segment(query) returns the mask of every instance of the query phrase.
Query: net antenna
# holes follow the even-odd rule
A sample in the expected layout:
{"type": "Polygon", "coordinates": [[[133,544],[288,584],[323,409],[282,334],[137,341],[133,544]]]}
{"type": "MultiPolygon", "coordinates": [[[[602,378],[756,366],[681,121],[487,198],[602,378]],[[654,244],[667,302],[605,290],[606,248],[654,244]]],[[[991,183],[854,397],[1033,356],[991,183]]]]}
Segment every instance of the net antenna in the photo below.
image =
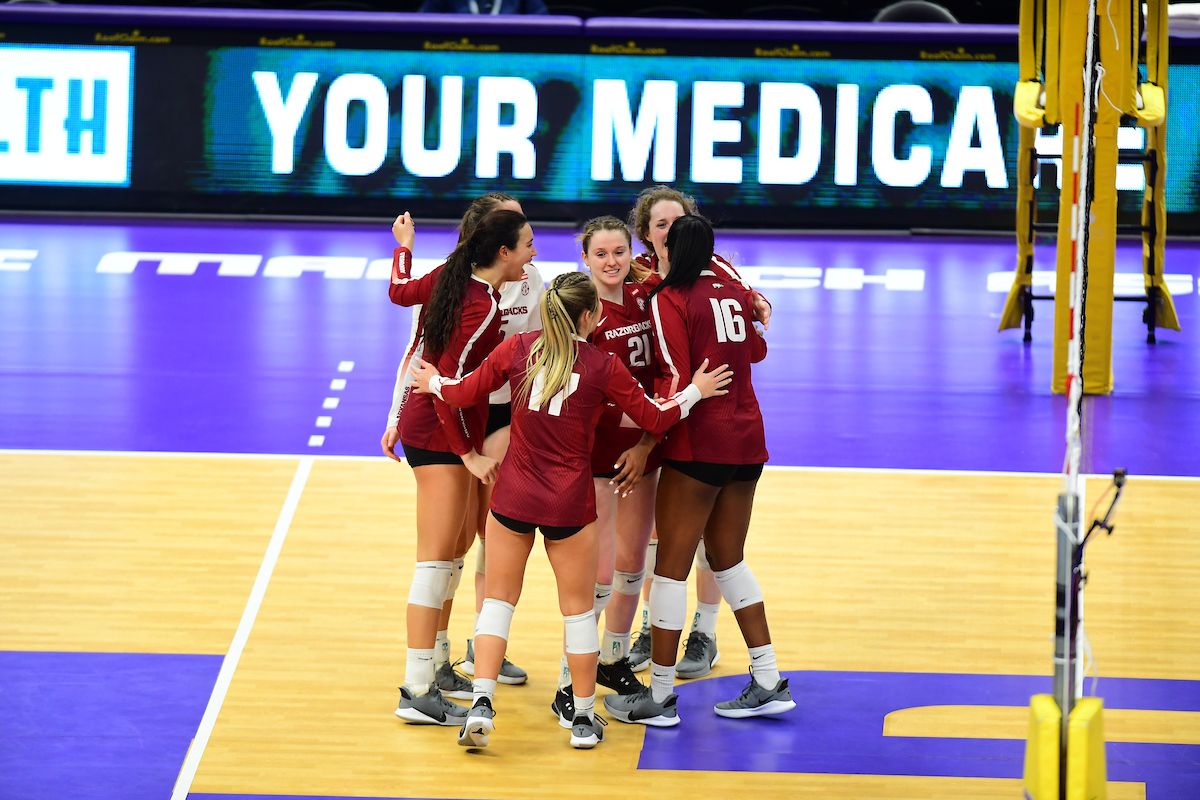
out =
{"type": "MultiPolygon", "coordinates": [[[[1080,470],[1083,447],[1082,437],[1084,404],[1083,382],[1085,315],[1087,291],[1089,225],[1094,189],[1094,135],[1097,105],[1103,73],[1099,58],[1097,0],[1088,3],[1087,34],[1082,75],[1083,85],[1082,100],[1074,108],[1072,181],[1073,197],[1071,220],[1070,336],[1068,344],[1066,444],[1062,485],[1056,512],[1056,607],[1054,673],[1054,696],[1062,713],[1061,744],[1060,752],[1065,760],[1070,712],[1082,694],[1082,662],[1078,657],[1082,628],[1083,548],[1086,536],[1081,528],[1086,488],[1080,470]]],[[[1065,781],[1067,770],[1064,762],[1060,771],[1060,781],[1065,781]]]]}

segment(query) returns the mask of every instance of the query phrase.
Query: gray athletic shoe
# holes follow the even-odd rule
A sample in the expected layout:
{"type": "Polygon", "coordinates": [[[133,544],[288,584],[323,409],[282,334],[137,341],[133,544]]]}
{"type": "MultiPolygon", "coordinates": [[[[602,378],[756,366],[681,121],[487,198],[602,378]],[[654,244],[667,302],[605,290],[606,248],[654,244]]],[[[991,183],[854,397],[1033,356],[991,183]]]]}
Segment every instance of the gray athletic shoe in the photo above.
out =
{"type": "Polygon", "coordinates": [[[794,709],[796,705],[789,688],[787,679],[780,679],[774,689],[765,689],[751,676],[749,684],[735,700],[718,703],[714,706],[715,713],[723,717],[732,718],[743,718],[757,716],[781,714],[794,709]]]}
{"type": "Polygon", "coordinates": [[[495,727],[494,722],[495,712],[489,700],[485,697],[481,697],[470,710],[460,730],[458,737],[458,745],[469,748],[484,748],[488,746],[488,737],[495,727]]]}
{"type": "Polygon", "coordinates": [[[704,633],[694,630],[689,635],[685,643],[684,655],[677,665],[677,677],[684,679],[692,679],[704,677],[711,673],[713,667],[718,663],[720,656],[715,637],[711,637],[704,633]]]}
{"type": "Polygon", "coordinates": [[[633,672],[641,672],[648,668],[651,662],[651,630],[647,625],[640,630],[637,638],[631,647],[627,657],[633,672]]]}
{"type": "Polygon", "coordinates": [[[677,695],[672,693],[661,703],[654,701],[650,686],[645,686],[641,691],[630,695],[610,695],[603,698],[605,707],[613,717],[623,722],[641,724],[656,727],[672,727],[680,723],[677,710],[677,695]]]}
{"type": "Polygon", "coordinates": [[[565,729],[570,729],[575,715],[572,686],[568,686],[562,689],[558,689],[550,707],[553,714],[557,717],[559,726],[565,729]]]}
{"type": "Polygon", "coordinates": [[[440,691],[444,696],[456,699],[469,700],[473,698],[473,687],[472,682],[456,672],[450,662],[444,662],[435,673],[435,683],[440,691]]]}
{"type": "Polygon", "coordinates": [[[458,726],[465,720],[468,710],[446,699],[434,684],[430,684],[429,691],[425,694],[413,696],[406,687],[400,687],[401,698],[394,714],[409,723],[420,724],[430,724],[446,726],[458,726]]]}
{"type": "Polygon", "coordinates": [[[600,715],[594,714],[591,720],[585,715],[578,716],[572,721],[570,744],[577,749],[592,749],[602,741],[604,737],[603,727],[608,724],[600,715]]]}
{"type": "MultiPolygon", "coordinates": [[[[513,685],[524,684],[528,678],[527,672],[513,663],[506,657],[503,661],[497,679],[498,683],[513,685]]],[[[474,676],[474,663],[473,640],[468,639],[466,657],[457,664],[466,675],[474,676]]]]}

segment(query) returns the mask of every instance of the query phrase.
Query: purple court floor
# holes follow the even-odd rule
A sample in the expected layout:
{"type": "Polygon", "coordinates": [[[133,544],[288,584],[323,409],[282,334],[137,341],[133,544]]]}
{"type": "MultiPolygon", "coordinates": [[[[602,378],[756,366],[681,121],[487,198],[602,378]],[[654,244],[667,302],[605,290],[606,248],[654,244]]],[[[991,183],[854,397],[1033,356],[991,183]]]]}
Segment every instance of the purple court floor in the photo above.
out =
{"type": "MultiPolygon", "coordinates": [[[[409,332],[409,313],[388,303],[385,291],[392,242],[386,220],[375,226],[153,222],[116,223],[7,220],[0,227],[0,448],[374,455],[389,404],[396,366],[409,332]]],[[[1065,400],[1050,393],[1052,304],[1039,303],[1032,345],[1023,344],[1019,331],[995,331],[1015,258],[1012,239],[728,233],[717,244],[774,303],[769,356],[754,376],[764,406],[772,464],[825,467],[913,468],[1056,472],[1061,468],[1065,400]]],[[[1158,345],[1146,345],[1140,303],[1117,303],[1114,324],[1115,394],[1089,400],[1084,470],[1100,473],[1122,465],[1135,474],[1200,476],[1200,313],[1197,300],[1199,243],[1172,242],[1166,262],[1183,331],[1160,331],[1158,345]]],[[[543,227],[535,232],[543,272],[565,269],[578,262],[573,230],[543,227]]],[[[434,261],[449,251],[452,233],[422,227],[416,255],[434,261]]],[[[1123,242],[1118,253],[1118,281],[1138,287],[1140,244],[1123,242]]]]}
{"type": "MultiPolygon", "coordinates": [[[[392,242],[386,219],[375,226],[239,223],[49,221],[9,219],[0,223],[0,449],[377,455],[399,358],[408,338],[410,314],[386,301],[392,242]]],[[[754,369],[773,465],[1058,473],[1062,461],[1065,401],[1050,392],[1052,305],[1039,303],[1032,344],[1023,344],[1020,331],[995,331],[1016,258],[1012,238],[734,233],[722,234],[717,245],[774,304],[768,360],[754,369]]],[[[0,797],[150,798],[167,796],[220,667],[216,655],[186,655],[0,652],[0,797]]],[[[1200,476],[1200,243],[1171,242],[1166,267],[1183,331],[1160,330],[1157,345],[1146,345],[1140,304],[1117,303],[1114,315],[1114,394],[1088,400],[1084,470],[1097,473],[1124,466],[1134,475],[1200,476]]],[[[906,703],[925,696],[969,704],[1023,705],[1031,692],[1048,690],[1046,678],[1024,676],[795,673],[812,709],[854,699],[838,730],[774,728],[755,770],[1019,777],[1020,742],[878,740],[869,767],[843,759],[841,736],[877,738],[854,727],[886,711],[879,698],[906,703]]],[[[1110,779],[1144,781],[1151,799],[1191,796],[1200,784],[1198,748],[1172,745],[1109,744],[1110,779]]],[[[738,769],[695,727],[646,737],[638,766],[647,769],[738,769]]],[[[1106,701],[1116,707],[1197,710],[1197,683],[1109,678],[1106,701]]],[[[543,275],[577,267],[574,230],[539,226],[535,234],[543,275]]],[[[430,267],[451,248],[453,231],[421,225],[416,256],[430,267]]],[[[1140,244],[1121,243],[1118,253],[1119,292],[1140,287],[1140,244]]],[[[710,704],[732,678],[684,686],[680,704],[710,704]]]]}

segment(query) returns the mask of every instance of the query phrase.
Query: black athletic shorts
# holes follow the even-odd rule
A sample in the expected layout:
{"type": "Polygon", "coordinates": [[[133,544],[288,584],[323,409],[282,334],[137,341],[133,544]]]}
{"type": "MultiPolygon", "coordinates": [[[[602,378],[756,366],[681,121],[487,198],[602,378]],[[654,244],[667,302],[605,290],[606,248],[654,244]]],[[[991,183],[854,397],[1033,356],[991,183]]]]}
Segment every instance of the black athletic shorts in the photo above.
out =
{"type": "Polygon", "coordinates": [[[579,532],[584,526],[549,526],[518,520],[500,514],[494,511],[489,511],[495,519],[508,528],[522,534],[531,534],[538,528],[545,538],[551,540],[563,540],[579,532]]]}
{"type": "Polygon", "coordinates": [[[715,487],[723,487],[733,482],[756,481],[761,477],[764,464],[722,464],[694,461],[685,461],[665,460],[664,464],[696,480],[715,487]]]}
{"type": "Polygon", "coordinates": [[[428,450],[410,446],[401,442],[405,458],[411,468],[429,465],[463,465],[461,457],[451,452],[428,450]]]}
{"type": "Polygon", "coordinates": [[[491,404],[489,408],[485,434],[485,438],[500,429],[511,425],[511,403],[504,403],[502,404],[491,404]]]}

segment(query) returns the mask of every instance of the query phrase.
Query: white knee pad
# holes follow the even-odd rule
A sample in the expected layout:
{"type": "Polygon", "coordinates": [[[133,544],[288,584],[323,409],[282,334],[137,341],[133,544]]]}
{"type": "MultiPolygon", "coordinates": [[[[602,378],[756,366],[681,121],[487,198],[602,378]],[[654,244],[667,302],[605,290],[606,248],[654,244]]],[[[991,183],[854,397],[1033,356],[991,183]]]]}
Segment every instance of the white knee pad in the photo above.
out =
{"type": "Polygon", "coordinates": [[[640,592],[644,579],[645,572],[641,571],[634,573],[624,572],[617,569],[614,573],[614,578],[613,587],[616,592],[624,595],[635,596],[640,592]]]}
{"type": "Polygon", "coordinates": [[[439,609],[443,607],[453,572],[452,561],[426,561],[416,563],[409,596],[409,604],[439,609]]]}
{"type": "Polygon", "coordinates": [[[644,573],[653,577],[656,564],[656,558],[658,546],[658,539],[651,539],[647,545],[644,573]]]}
{"type": "Polygon", "coordinates": [[[687,610],[687,582],[671,579],[656,574],[651,585],[649,605],[651,625],[665,630],[682,631],[685,622],[687,610]]]}
{"type": "Polygon", "coordinates": [[[722,595],[733,611],[763,602],[763,597],[759,584],[744,560],[728,569],[714,573],[722,595]]]}
{"type": "Polygon", "coordinates": [[[464,558],[456,558],[451,563],[452,570],[451,577],[447,588],[446,601],[452,600],[461,581],[464,569],[464,558]]]}
{"type": "Polygon", "coordinates": [[[479,538],[477,542],[477,555],[475,569],[476,573],[481,575],[485,573],[486,555],[485,539],[479,538]]]}
{"type": "Polygon", "coordinates": [[[515,608],[512,604],[495,598],[486,598],[478,615],[475,630],[475,635],[489,635],[498,637],[507,641],[515,608]]]}
{"type": "Polygon", "coordinates": [[[610,600],[613,592],[613,588],[612,584],[603,584],[598,582],[594,584],[594,598],[593,613],[596,618],[600,617],[610,600]]]}
{"type": "Polygon", "coordinates": [[[579,614],[563,617],[564,623],[564,649],[567,654],[587,654],[599,652],[599,641],[594,613],[590,611],[579,614]]]}
{"type": "Polygon", "coordinates": [[[703,540],[701,540],[698,545],[695,558],[695,564],[698,569],[712,571],[712,568],[707,559],[707,554],[703,540]]]}

